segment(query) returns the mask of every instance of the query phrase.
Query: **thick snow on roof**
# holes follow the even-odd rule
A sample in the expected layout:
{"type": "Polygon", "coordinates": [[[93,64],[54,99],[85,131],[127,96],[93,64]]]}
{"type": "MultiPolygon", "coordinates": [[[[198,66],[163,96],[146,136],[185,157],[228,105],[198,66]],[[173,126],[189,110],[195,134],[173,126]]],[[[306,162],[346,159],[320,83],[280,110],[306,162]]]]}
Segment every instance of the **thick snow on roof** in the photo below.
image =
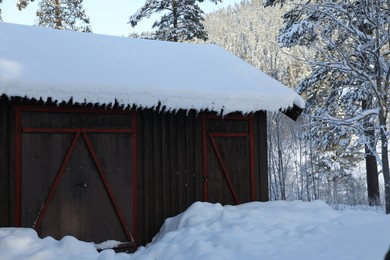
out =
{"type": "Polygon", "coordinates": [[[217,46],[208,44],[192,44],[165,42],[64,31],[4,23],[0,23],[0,93],[10,97],[16,96],[46,100],[50,98],[59,102],[73,100],[74,103],[112,104],[116,102],[123,106],[156,107],[159,103],[168,110],[193,109],[200,111],[206,109],[226,114],[236,111],[247,113],[261,110],[276,111],[297,105],[303,109],[305,101],[292,90],[235,56],[217,46]]]}

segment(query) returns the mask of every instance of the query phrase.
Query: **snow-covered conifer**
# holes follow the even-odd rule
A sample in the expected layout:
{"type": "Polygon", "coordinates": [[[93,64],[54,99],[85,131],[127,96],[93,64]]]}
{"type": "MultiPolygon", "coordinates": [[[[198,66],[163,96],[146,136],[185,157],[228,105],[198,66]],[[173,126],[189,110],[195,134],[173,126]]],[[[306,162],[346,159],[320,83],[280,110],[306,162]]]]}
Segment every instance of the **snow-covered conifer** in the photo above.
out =
{"type": "MultiPolygon", "coordinates": [[[[0,21],[2,21],[2,11],[0,7],[0,21]]],[[[2,2],[2,0],[0,0],[0,5],[2,2]]]]}
{"type": "Polygon", "coordinates": [[[329,134],[325,134],[320,142],[339,142],[336,133],[342,133],[351,137],[349,141],[364,145],[366,154],[367,174],[369,198],[375,204],[379,198],[378,183],[376,164],[376,158],[381,162],[385,183],[386,211],[390,214],[390,175],[388,153],[388,137],[389,133],[387,129],[389,104],[390,51],[390,21],[389,0],[317,0],[297,5],[284,15],[284,26],[279,37],[279,41],[284,47],[303,46],[317,53],[314,58],[307,61],[313,69],[310,75],[298,85],[298,92],[306,94],[308,110],[313,116],[314,122],[322,126],[329,134]],[[375,151],[378,140],[381,148],[380,152],[375,151]]]}
{"type": "MultiPolygon", "coordinates": [[[[162,13],[160,20],[155,22],[152,27],[156,29],[154,33],[156,39],[170,41],[185,41],[197,38],[198,39],[207,40],[207,33],[202,23],[204,12],[199,8],[199,3],[205,0],[146,0],[145,4],[134,14],[130,18],[129,22],[133,28],[138,24],[138,22],[144,18],[150,18],[151,15],[155,13],[162,13]]],[[[223,0],[209,0],[215,3],[221,2],[223,0]]]]}
{"type": "MultiPolygon", "coordinates": [[[[90,25],[89,17],[87,17],[83,8],[83,0],[41,0],[39,3],[39,8],[36,14],[38,18],[37,23],[40,26],[51,28],[67,30],[71,30],[85,32],[92,32],[90,25]]],[[[17,5],[20,10],[26,7],[29,1],[33,2],[34,0],[18,0],[17,5]]]]}
{"type": "Polygon", "coordinates": [[[272,6],[276,5],[277,4],[283,5],[284,4],[286,0],[263,0],[263,3],[265,7],[272,6]]]}

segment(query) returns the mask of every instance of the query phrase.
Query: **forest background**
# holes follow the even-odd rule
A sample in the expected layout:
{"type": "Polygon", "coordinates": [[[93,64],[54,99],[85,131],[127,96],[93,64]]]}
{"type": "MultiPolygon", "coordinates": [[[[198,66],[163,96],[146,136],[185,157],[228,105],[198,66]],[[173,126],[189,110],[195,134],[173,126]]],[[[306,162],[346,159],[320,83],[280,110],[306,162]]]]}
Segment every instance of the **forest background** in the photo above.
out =
{"type": "MultiPolygon", "coordinates": [[[[129,14],[129,23],[135,28],[140,21],[155,13],[160,13],[152,30],[139,33],[130,33],[130,37],[200,43],[214,43],[235,54],[284,84],[295,89],[307,99],[309,105],[297,122],[293,122],[280,113],[268,113],[269,188],[271,200],[323,200],[336,207],[344,205],[367,205],[384,207],[389,214],[390,207],[388,175],[387,142],[387,124],[390,44],[389,31],[389,0],[377,0],[371,1],[344,0],[330,1],[326,0],[306,1],[243,0],[238,4],[206,14],[197,6],[202,0],[146,0],[144,5],[139,11],[129,14]],[[356,53],[349,53],[351,49],[356,49],[356,53]],[[175,16],[175,12],[185,14],[175,16]]],[[[39,0],[36,23],[41,26],[88,32],[92,31],[88,15],[83,8],[81,0],[70,1],[62,0],[39,0]]],[[[33,1],[17,0],[17,6],[22,11],[33,1]]],[[[220,0],[209,0],[216,5],[220,0]]]]}

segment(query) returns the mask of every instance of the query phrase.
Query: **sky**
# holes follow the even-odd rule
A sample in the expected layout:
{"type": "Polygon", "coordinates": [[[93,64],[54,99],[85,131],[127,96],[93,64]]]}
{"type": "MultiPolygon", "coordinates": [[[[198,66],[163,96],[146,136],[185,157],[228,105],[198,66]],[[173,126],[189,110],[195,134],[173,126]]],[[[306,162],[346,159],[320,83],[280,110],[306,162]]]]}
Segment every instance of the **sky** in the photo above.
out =
{"type": "MultiPolygon", "coordinates": [[[[211,260],[215,259],[236,260],[240,259],[251,260],[265,259],[270,260],[290,259],[309,260],[327,260],[331,259],[344,260],[356,259],[363,260],[383,259],[389,247],[390,235],[390,215],[386,215],[379,209],[350,209],[346,207],[341,211],[334,210],[321,201],[306,202],[298,201],[274,201],[270,202],[254,202],[233,206],[196,202],[183,213],[175,217],[167,219],[160,231],[153,241],[145,247],[141,247],[133,254],[116,253],[110,248],[97,253],[94,244],[80,241],[71,236],[65,236],[60,241],[47,236],[41,240],[33,229],[21,228],[0,228],[0,259],[5,260],[21,259],[38,260],[54,259],[59,260],[79,259],[90,260],[147,260],[151,259],[168,260],[174,259],[179,260],[211,260]]],[[[101,248],[119,243],[112,240],[95,246],[101,248]]]]}
{"type": "MultiPolygon", "coordinates": [[[[128,23],[130,15],[134,14],[144,4],[145,0],[113,0],[109,1],[101,0],[85,0],[83,2],[86,13],[90,18],[92,29],[94,33],[121,36],[126,36],[134,32],[150,31],[152,25],[159,16],[153,16],[147,20],[145,19],[134,28],[131,27],[128,23]]],[[[16,7],[16,0],[3,0],[3,4],[0,5],[2,12],[3,21],[5,22],[30,25],[33,25],[36,19],[35,14],[39,0],[29,4],[27,8],[20,12],[16,7]]],[[[226,7],[242,1],[240,0],[223,0],[223,2],[216,5],[207,1],[201,4],[201,8],[206,12],[211,12],[219,8],[226,7]]]]}

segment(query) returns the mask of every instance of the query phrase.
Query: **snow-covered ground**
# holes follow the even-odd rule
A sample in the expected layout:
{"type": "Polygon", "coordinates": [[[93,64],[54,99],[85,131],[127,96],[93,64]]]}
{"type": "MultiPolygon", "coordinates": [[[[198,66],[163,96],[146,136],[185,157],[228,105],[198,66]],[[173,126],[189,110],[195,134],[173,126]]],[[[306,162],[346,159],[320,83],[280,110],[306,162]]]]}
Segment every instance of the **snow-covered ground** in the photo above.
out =
{"type": "Polygon", "coordinates": [[[381,212],[345,209],[341,211],[334,210],[321,201],[309,202],[293,201],[295,202],[276,201],[266,203],[256,202],[235,206],[222,206],[218,204],[203,203],[199,202],[195,203],[183,213],[173,218],[167,219],[160,232],[148,246],[139,248],[134,254],[115,253],[111,250],[105,250],[99,253],[95,249],[93,244],[80,241],[68,236],[59,241],[49,237],[40,239],[33,229],[15,228],[0,228],[0,259],[100,259],[219,259],[311,259],[365,259],[370,260],[383,259],[390,244],[390,216],[381,212]]]}

